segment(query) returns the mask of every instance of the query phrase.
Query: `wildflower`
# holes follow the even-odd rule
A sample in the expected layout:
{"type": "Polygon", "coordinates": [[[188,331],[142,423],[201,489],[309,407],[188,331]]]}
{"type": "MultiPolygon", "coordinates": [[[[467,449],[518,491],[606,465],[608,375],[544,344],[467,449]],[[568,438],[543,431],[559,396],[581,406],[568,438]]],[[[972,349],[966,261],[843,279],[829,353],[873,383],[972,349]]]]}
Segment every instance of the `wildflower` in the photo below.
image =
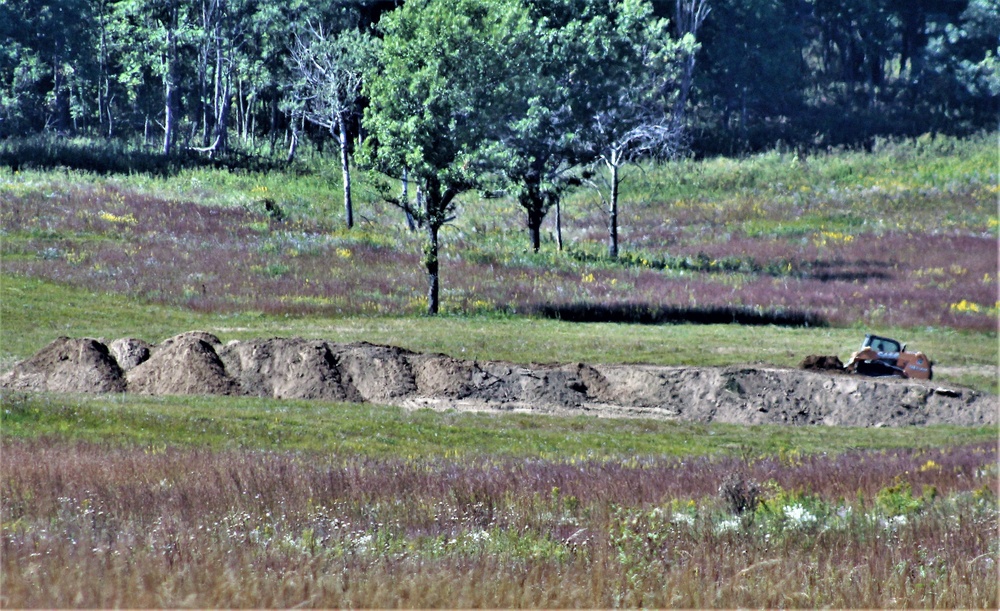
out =
{"type": "Polygon", "coordinates": [[[783,510],[785,517],[796,526],[808,526],[818,521],[815,515],[811,513],[800,504],[794,504],[783,507],[783,510]]]}
{"type": "Polygon", "coordinates": [[[953,312],[968,313],[977,313],[981,311],[981,306],[974,302],[970,302],[964,299],[959,302],[951,304],[950,308],[953,312]]]}
{"type": "Polygon", "coordinates": [[[675,512],[672,517],[671,520],[672,523],[680,525],[693,526],[695,521],[694,516],[684,513],[679,512],[675,512]]]}
{"type": "Polygon", "coordinates": [[[129,214],[118,216],[111,213],[102,211],[98,216],[105,221],[117,224],[123,224],[134,225],[138,222],[133,214],[129,214]]]}
{"type": "Polygon", "coordinates": [[[735,531],[739,529],[741,525],[741,520],[735,516],[724,520],[718,523],[715,530],[718,535],[726,532],[735,531]]]}
{"type": "Polygon", "coordinates": [[[919,468],[919,472],[925,472],[933,470],[941,470],[941,466],[932,460],[929,460],[919,468]]]}
{"type": "Polygon", "coordinates": [[[901,514],[887,518],[881,521],[882,526],[887,530],[895,530],[899,527],[904,526],[908,523],[907,517],[901,514]]]}

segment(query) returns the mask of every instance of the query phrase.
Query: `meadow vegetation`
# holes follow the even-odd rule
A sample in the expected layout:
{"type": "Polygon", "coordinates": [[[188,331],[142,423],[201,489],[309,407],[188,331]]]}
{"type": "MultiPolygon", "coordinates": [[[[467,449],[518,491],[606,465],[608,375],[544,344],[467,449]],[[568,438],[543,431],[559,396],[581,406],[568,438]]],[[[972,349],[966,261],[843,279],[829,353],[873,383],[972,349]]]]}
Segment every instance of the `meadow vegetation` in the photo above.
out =
{"type": "MultiPolygon", "coordinates": [[[[530,253],[518,205],[507,199],[466,198],[457,219],[442,232],[442,311],[463,314],[534,314],[543,305],[630,303],[650,308],[666,305],[693,307],[739,306],[768,311],[806,311],[834,325],[937,327],[995,332],[997,312],[997,174],[994,135],[965,140],[934,138],[878,145],[874,153],[766,154],[742,160],[685,161],[640,167],[624,184],[621,226],[623,255],[614,261],[601,255],[605,222],[593,196],[583,189],[567,200],[562,221],[567,250],[558,253],[550,240],[540,254],[530,253]]],[[[402,213],[357,185],[359,226],[349,232],[338,223],[337,172],[231,172],[193,168],[163,178],[1,170],[4,271],[129,295],[146,301],[210,312],[260,311],[265,313],[380,316],[419,314],[425,306],[420,233],[407,230],[402,213]]]]}
{"type": "MultiPolygon", "coordinates": [[[[381,406],[221,397],[68,396],[0,394],[3,475],[0,481],[0,605],[7,607],[340,607],[977,607],[997,607],[997,427],[869,429],[756,426],[400,410],[381,406]]],[[[318,155],[266,172],[179,165],[162,172],[124,174],[34,169],[27,155],[16,170],[0,169],[0,370],[59,336],[139,337],[155,343],[184,330],[205,329],[227,340],[281,335],[383,343],[466,358],[513,361],[721,365],[755,362],[794,367],[806,354],[850,354],[867,330],[897,337],[936,359],[936,380],[997,392],[997,198],[996,135],[961,140],[933,137],[877,144],[871,152],[771,153],[739,160],[709,159],[640,166],[625,180],[621,258],[603,258],[603,223],[595,197],[578,190],[564,204],[566,251],[557,251],[551,236],[532,254],[516,202],[472,193],[455,222],[444,229],[442,317],[425,317],[419,236],[408,231],[401,213],[358,184],[354,230],[339,224],[339,171],[318,155]],[[539,317],[541,305],[595,307],[743,307],[764,313],[799,312],[822,318],[823,326],[573,323],[539,317]]]]}
{"type": "Polygon", "coordinates": [[[993,442],[940,448],[845,452],[836,456],[785,454],[735,457],[635,457],[623,459],[506,457],[487,454],[460,458],[370,458],[360,455],[124,445],[37,438],[5,441],[2,520],[3,601],[5,606],[104,607],[293,607],[735,607],[739,606],[916,608],[996,607],[997,452],[993,442]]]}
{"type": "MultiPolygon", "coordinates": [[[[212,323],[224,338],[231,329],[268,327],[313,336],[333,318],[337,329],[384,327],[400,329],[368,339],[391,336],[412,349],[434,348],[461,357],[540,361],[603,360],[626,362],[712,364],[761,361],[793,366],[808,353],[850,354],[866,330],[897,335],[944,365],[963,367],[960,382],[996,391],[995,375],[967,368],[996,365],[998,195],[995,134],[962,140],[928,136],[913,140],[877,142],[872,152],[834,151],[809,155],[778,151],[742,159],[689,160],[636,167],[623,183],[622,252],[616,261],[604,256],[604,221],[597,198],[584,189],[571,193],[562,210],[565,251],[555,249],[552,217],[543,225],[547,238],[540,253],[531,252],[519,206],[509,199],[471,194],[462,200],[459,217],[442,231],[442,323],[413,316],[426,310],[420,233],[408,230],[401,211],[379,199],[363,179],[356,184],[357,226],[348,232],[340,222],[339,172],[330,158],[306,154],[282,171],[227,170],[194,166],[175,168],[165,176],[31,170],[31,156],[23,158],[20,171],[0,170],[3,272],[18,275],[8,294],[23,300],[16,285],[32,277],[54,283],[27,292],[87,289],[154,307],[177,306],[171,315],[190,322],[197,312],[231,322],[212,323]],[[545,323],[539,315],[583,310],[613,323],[654,317],[666,307],[697,315],[710,311],[757,314],[762,321],[803,320],[831,328],[801,338],[792,330],[673,326],[582,329],[545,323]],[[471,339],[441,329],[487,329],[471,339]],[[533,331],[509,333],[526,323],[533,331]],[[568,345],[559,337],[579,336],[568,345]]],[[[25,357],[56,336],[21,336],[48,328],[42,325],[7,325],[2,358],[25,357]]],[[[157,342],[168,335],[159,315],[119,330],[157,342]]],[[[17,316],[17,300],[7,300],[5,316],[17,316]]],[[[89,316],[100,320],[102,308],[86,308],[89,316]]],[[[64,294],[56,302],[85,300],[64,294]]],[[[71,324],[62,313],[58,325],[71,324]]]]}

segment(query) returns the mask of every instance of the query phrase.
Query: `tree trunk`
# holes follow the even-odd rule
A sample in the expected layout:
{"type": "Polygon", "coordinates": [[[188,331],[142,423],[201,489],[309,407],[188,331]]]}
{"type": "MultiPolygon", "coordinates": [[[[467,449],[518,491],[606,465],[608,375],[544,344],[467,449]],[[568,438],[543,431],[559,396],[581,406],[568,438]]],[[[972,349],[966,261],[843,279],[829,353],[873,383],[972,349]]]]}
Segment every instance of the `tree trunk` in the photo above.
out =
{"type": "Polygon", "coordinates": [[[211,146],[211,155],[218,153],[222,154],[228,152],[228,127],[231,109],[232,99],[231,87],[227,75],[225,82],[221,84],[221,92],[216,94],[216,110],[215,125],[213,131],[214,140],[211,146]]]}
{"type": "Polygon", "coordinates": [[[428,291],[427,296],[428,306],[427,315],[437,315],[439,311],[439,265],[438,254],[439,244],[438,240],[439,226],[436,222],[430,222],[427,224],[428,236],[428,241],[425,246],[424,261],[428,276],[428,291]]]}
{"type": "MultiPolygon", "coordinates": [[[[208,71],[207,67],[208,61],[208,52],[207,45],[203,45],[199,58],[198,67],[198,78],[199,96],[197,102],[197,109],[195,116],[200,119],[201,137],[201,147],[208,147],[210,142],[211,132],[209,116],[209,104],[207,103],[208,91],[208,71]]],[[[194,131],[198,126],[192,128],[194,131]]]]}
{"type": "Polygon", "coordinates": [[[100,25],[99,64],[97,82],[97,99],[98,131],[105,132],[104,127],[104,122],[105,114],[107,115],[109,124],[106,134],[109,140],[111,137],[111,114],[107,98],[110,94],[110,89],[108,86],[108,81],[106,61],[107,56],[106,29],[104,6],[101,6],[100,25]]]}
{"type": "Polygon", "coordinates": [[[428,291],[427,295],[428,307],[428,315],[436,315],[439,310],[439,229],[450,220],[448,214],[450,205],[456,195],[454,189],[448,188],[442,192],[442,187],[436,178],[425,179],[423,216],[427,227],[427,241],[424,248],[424,261],[428,276],[428,291]]]}
{"type": "Polygon", "coordinates": [[[533,252],[537,253],[540,249],[540,228],[547,212],[546,197],[541,188],[541,173],[531,173],[525,178],[525,182],[518,198],[519,203],[526,212],[526,223],[533,252]]]}
{"type": "Polygon", "coordinates": [[[337,122],[339,133],[340,156],[341,160],[343,179],[343,193],[345,213],[345,219],[348,229],[352,228],[354,223],[353,218],[353,209],[351,193],[351,183],[349,149],[349,144],[346,121],[342,115],[337,117],[337,122]]]}
{"type": "Polygon", "coordinates": [[[166,60],[167,64],[164,74],[165,117],[164,128],[163,155],[170,156],[173,144],[176,120],[175,111],[176,85],[176,76],[177,50],[176,35],[172,26],[167,29],[167,55],[166,60]]]}
{"type": "Polygon", "coordinates": [[[533,252],[538,253],[540,249],[540,228],[543,221],[545,212],[544,203],[538,200],[539,194],[533,193],[528,195],[531,201],[521,203],[527,210],[527,226],[533,252]]]}
{"type": "Polygon", "coordinates": [[[211,155],[218,153],[223,154],[228,151],[228,125],[232,101],[232,92],[231,75],[225,71],[227,62],[220,41],[216,47],[216,55],[214,95],[215,118],[213,132],[214,141],[211,146],[211,155]]]}
{"type": "Polygon", "coordinates": [[[557,199],[555,204],[556,218],[555,220],[556,224],[556,234],[557,250],[562,253],[563,249],[563,242],[561,226],[561,199],[557,199]]]}
{"type": "Polygon", "coordinates": [[[289,163],[293,161],[296,153],[299,139],[299,126],[297,123],[298,118],[293,114],[290,119],[289,123],[290,137],[289,147],[287,153],[286,162],[289,163]]]}
{"type": "Polygon", "coordinates": [[[113,94],[108,100],[105,108],[106,110],[108,123],[107,132],[107,137],[110,141],[114,134],[114,123],[112,110],[112,106],[114,99],[113,94]]]}
{"type": "Polygon", "coordinates": [[[225,89],[225,93],[221,100],[220,114],[216,128],[216,139],[214,147],[215,151],[220,153],[224,153],[228,152],[228,127],[231,105],[231,94],[228,84],[225,89]]]}
{"type": "MultiPolygon", "coordinates": [[[[690,34],[696,37],[701,26],[710,11],[707,0],[677,0],[675,11],[675,22],[679,39],[686,34],[690,34]]],[[[692,85],[696,59],[694,53],[685,55],[683,61],[679,93],[673,109],[673,121],[679,126],[684,124],[685,109],[692,85]]]]}
{"type": "Polygon", "coordinates": [[[165,110],[164,137],[162,151],[164,156],[170,156],[173,143],[175,119],[174,112],[174,103],[175,93],[173,85],[170,81],[170,77],[167,76],[165,86],[165,110]]]}
{"type": "Polygon", "coordinates": [[[532,251],[537,254],[540,250],[540,228],[543,218],[539,215],[535,215],[529,214],[529,220],[528,220],[532,251]]]}
{"type": "Polygon", "coordinates": [[[609,206],[609,239],[608,256],[613,259],[618,258],[618,199],[619,185],[618,164],[610,163],[608,164],[611,174],[611,190],[609,206]]]}

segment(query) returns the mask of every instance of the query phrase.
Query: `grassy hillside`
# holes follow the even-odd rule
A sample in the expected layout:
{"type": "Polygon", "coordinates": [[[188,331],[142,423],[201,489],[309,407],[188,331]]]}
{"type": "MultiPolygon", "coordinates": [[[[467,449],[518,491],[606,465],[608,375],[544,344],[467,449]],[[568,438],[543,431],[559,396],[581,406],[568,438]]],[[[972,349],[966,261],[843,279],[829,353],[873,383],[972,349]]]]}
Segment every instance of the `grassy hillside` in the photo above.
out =
{"type": "MultiPolygon", "coordinates": [[[[513,316],[363,317],[286,316],[256,312],[202,313],[179,307],[151,304],[125,296],[74,288],[41,280],[0,274],[0,363],[6,368],[34,353],[59,336],[116,338],[130,336],[156,343],[180,332],[197,329],[210,331],[224,340],[272,337],[308,337],[342,342],[363,341],[394,345],[421,352],[440,352],[462,359],[501,360],[523,363],[639,363],[695,366],[752,363],[794,367],[808,354],[837,354],[844,360],[859,346],[865,330],[858,328],[792,328],[773,326],[709,325],[638,325],[603,323],[583,324],[513,316]]],[[[904,329],[880,329],[931,355],[939,365],[936,379],[996,392],[996,334],[940,328],[904,329]]]]}
{"type": "MultiPolygon", "coordinates": [[[[754,426],[528,415],[409,411],[385,406],[229,397],[82,396],[0,393],[3,468],[0,480],[0,607],[125,607],[685,607],[997,607],[997,427],[881,428],[754,426]]],[[[394,209],[360,193],[358,230],[337,228],[336,173],[325,166],[264,173],[188,169],[166,178],[0,170],[0,370],[61,335],[161,339],[200,328],[225,340],[288,335],[383,343],[466,358],[516,361],[720,365],[746,362],[794,366],[807,354],[850,355],[867,329],[903,339],[936,359],[938,380],[997,390],[995,147],[993,137],[967,141],[930,139],[805,158],[777,153],[739,161],[713,160],[637,168],[626,184],[625,254],[619,262],[601,258],[601,217],[583,191],[567,198],[564,220],[570,251],[527,254],[517,212],[509,201],[468,197],[446,237],[444,316],[423,317],[419,241],[394,209]],[[539,304],[649,313],[668,305],[683,311],[803,312],[829,321],[827,326],[575,323],[532,316],[539,304]],[[279,205],[283,219],[267,214],[265,199],[279,205]]]]}
{"type": "MultiPolygon", "coordinates": [[[[997,313],[997,174],[994,136],[968,140],[930,139],[880,145],[874,153],[839,152],[805,157],[776,153],[739,160],[716,159],[634,167],[625,183],[621,227],[623,255],[614,262],[603,257],[605,220],[594,193],[583,189],[567,196],[562,219],[567,250],[557,253],[552,242],[554,214],[545,222],[546,241],[540,254],[527,253],[521,210],[508,199],[482,199],[474,193],[464,195],[455,222],[445,230],[442,269],[444,312],[462,315],[524,315],[580,307],[608,316],[622,305],[643,313],[671,307],[696,314],[705,310],[800,313],[836,326],[968,329],[995,334],[997,313]]],[[[369,181],[358,179],[360,228],[341,229],[336,171],[330,163],[265,173],[186,169],[164,179],[139,175],[102,177],[71,172],[0,172],[4,271],[201,311],[344,316],[408,316],[425,311],[425,281],[420,260],[422,233],[407,230],[400,210],[374,199],[369,181]]]]}
{"type": "Polygon", "coordinates": [[[873,152],[835,152],[807,156],[777,152],[740,160],[714,159],[632,167],[623,187],[622,256],[615,262],[603,257],[603,220],[595,193],[583,189],[567,196],[563,217],[567,250],[558,253],[550,239],[539,254],[527,252],[521,212],[512,201],[465,195],[456,221],[445,231],[443,318],[425,319],[419,232],[409,232],[398,209],[376,200],[363,176],[357,188],[360,226],[350,232],[339,227],[338,173],[333,162],[311,157],[281,173],[184,168],[169,176],[99,176],[69,171],[0,171],[3,318],[0,366],[27,356],[58,335],[138,336],[153,342],[194,327],[208,328],[225,339],[266,335],[289,335],[383,342],[470,358],[547,362],[639,362],[700,365],[757,362],[794,366],[809,353],[849,355],[867,331],[895,336],[936,359],[941,379],[996,391],[997,177],[994,135],[965,140],[934,138],[880,143],[873,152]],[[708,311],[759,313],[765,321],[792,312],[832,325],[821,329],[766,326],[565,324],[533,315],[574,310],[614,322],[619,312],[655,315],[665,308],[691,316],[708,311]],[[266,201],[281,210],[280,219],[265,210],[266,201]]]}

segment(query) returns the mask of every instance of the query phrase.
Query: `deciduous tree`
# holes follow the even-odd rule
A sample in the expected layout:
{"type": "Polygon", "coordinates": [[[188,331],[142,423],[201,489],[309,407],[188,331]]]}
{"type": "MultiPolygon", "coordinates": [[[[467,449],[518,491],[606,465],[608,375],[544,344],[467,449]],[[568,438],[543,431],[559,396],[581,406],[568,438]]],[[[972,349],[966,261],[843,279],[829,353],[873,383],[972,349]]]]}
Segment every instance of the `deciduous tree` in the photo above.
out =
{"type": "Polygon", "coordinates": [[[291,63],[295,80],[295,95],[306,119],[325,128],[338,140],[343,181],[343,196],[346,226],[354,227],[351,189],[350,157],[352,145],[349,135],[351,124],[358,114],[363,72],[372,64],[378,38],[352,27],[336,33],[320,24],[308,23],[295,36],[291,52],[291,63]]]}
{"type": "Polygon", "coordinates": [[[419,188],[418,207],[403,203],[426,230],[424,261],[428,279],[427,313],[437,315],[440,305],[439,230],[454,217],[456,197],[464,191],[482,187],[503,156],[494,130],[510,121],[511,103],[516,98],[514,82],[520,71],[512,59],[521,56],[519,48],[530,43],[527,15],[517,3],[500,0],[412,0],[383,18],[379,26],[385,37],[376,54],[376,62],[366,75],[364,91],[370,102],[364,113],[364,125],[369,134],[360,157],[363,163],[397,179],[407,172],[409,181],[419,188]]]}
{"type": "Polygon", "coordinates": [[[708,11],[703,2],[678,1],[677,5],[683,26],[691,30],[672,37],[667,19],[653,17],[651,5],[643,0],[623,0],[613,3],[605,22],[596,21],[586,32],[598,61],[588,78],[591,83],[586,94],[591,103],[589,121],[585,136],[597,169],[588,181],[601,195],[608,217],[608,257],[617,258],[619,249],[618,227],[619,193],[622,166],[639,155],[670,156],[678,150],[682,142],[684,108],[691,71],[694,67],[693,54],[697,47],[695,36],[708,11]],[[681,9],[694,9],[693,14],[687,14],[681,9]]]}

